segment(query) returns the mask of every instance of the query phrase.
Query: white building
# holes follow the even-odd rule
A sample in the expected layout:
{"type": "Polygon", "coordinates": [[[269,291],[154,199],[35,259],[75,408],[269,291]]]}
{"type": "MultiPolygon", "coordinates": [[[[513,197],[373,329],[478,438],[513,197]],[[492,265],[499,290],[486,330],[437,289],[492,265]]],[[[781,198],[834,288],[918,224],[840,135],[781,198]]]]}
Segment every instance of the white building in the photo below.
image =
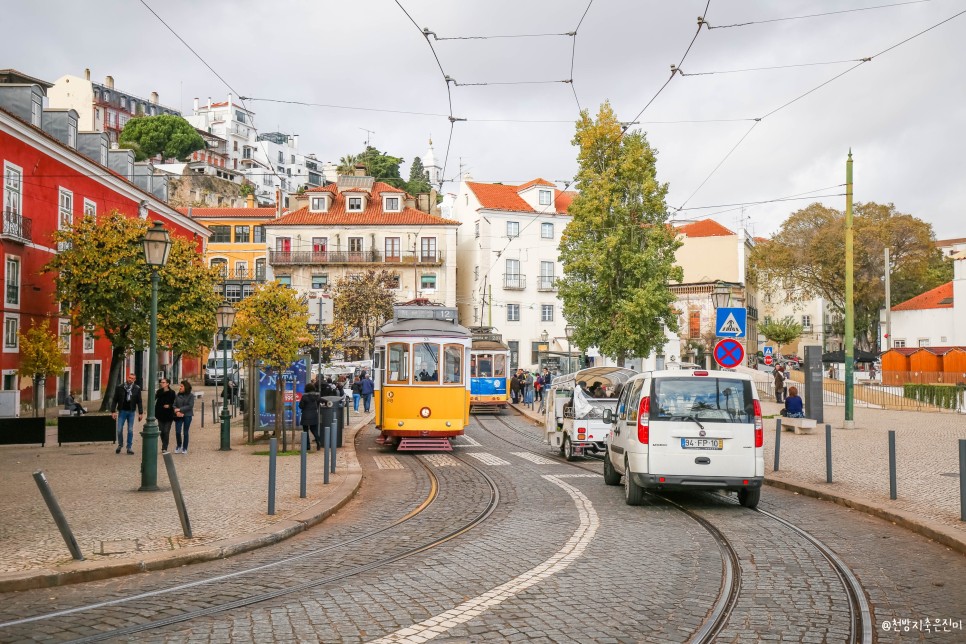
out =
{"type": "MultiPolygon", "coordinates": [[[[966,346],[966,251],[961,251],[952,256],[954,263],[954,280],[946,283],[892,307],[891,318],[891,345],[887,344],[887,338],[880,338],[880,346],[902,348],[966,346]]],[[[885,323],[882,319],[881,328],[885,334],[885,323]]]]}
{"type": "Polygon", "coordinates": [[[493,326],[500,332],[515,354],[510,358],[513,366],[536,368],[541,350],[554,353],[579,352],[577,347],[568,347],[561,302],[556,295],[556,281],[562,274],[558,248],[562,232],[571,219],[567,211],[575,193],[558,190],[552,182],[536,179],[519,186],[479,183],[465,177],[452,204],[451,216],[462,224],[459,233],[458,309],[461,323],[466,326],[493,326]]]}
{"type": "Polygon", "coordinates": [[[341,277],[371,269],[387,269],[398,275],[397,301],[425,298],[453,307],[457,301],[457,234],[458,222],[437,217],[415,209],[413,198],[404,191],[366,176],[340,176],[337,183],[306,190],[304,197],[306,205],[265,224],[269,269],[268,277],[290,285],[301,293],[329,290],[341,277]]]}

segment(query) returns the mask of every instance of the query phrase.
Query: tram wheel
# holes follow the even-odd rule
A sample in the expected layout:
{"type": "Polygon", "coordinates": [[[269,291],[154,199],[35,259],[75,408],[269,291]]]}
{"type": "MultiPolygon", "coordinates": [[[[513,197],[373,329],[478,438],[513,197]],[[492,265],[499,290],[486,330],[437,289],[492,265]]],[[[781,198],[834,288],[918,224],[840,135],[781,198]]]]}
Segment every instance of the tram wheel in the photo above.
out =
{"type": "Polygon", "coordinates": [[[563,454],[567,461],[574,461],[575,457],[574,448],[572,443],[568,436],[564,436],[563,444],[562,449],[563,454]]]}
{"type": "Polygon", "coordinates": [[[603,474],[604,481],[606,485],[615,486],[620,484],[621,480],[621,476],[614,468],[610,460],[609,452],[605,451],[604,455],[603,474]]]}

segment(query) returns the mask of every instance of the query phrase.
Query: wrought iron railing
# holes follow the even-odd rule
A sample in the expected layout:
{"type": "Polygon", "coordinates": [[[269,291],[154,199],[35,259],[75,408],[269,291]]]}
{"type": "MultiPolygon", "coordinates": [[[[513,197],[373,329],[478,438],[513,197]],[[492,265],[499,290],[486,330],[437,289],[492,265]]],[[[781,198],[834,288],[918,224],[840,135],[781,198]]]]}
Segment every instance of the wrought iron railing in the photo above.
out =
{"type": "Polygon", "coordinates": [[[32,220],[23,216],[18,212],[9,209],[5,209],[0,223],[0,237],[17,241],[30,241],[32,233],[32,220]]]}
{"type": "Polygon", "coordinates": [[[545,292],[548,291],[556,291],[556,278],[553,276],[548,276],[542,275],[538,277],[538,281],[537,290],[545,292]]]}
{"type": "Polygon", "coordinates": [[[522,274],[505,274],[503,287],[507,290],[523,290],[526,286],[526,276],[522,274]]]}
{"type": "Polygon", "coordinates": [[[284,251],[274,250],[269,252],[269,263],[273,265],[347,264],[382,263],[420,264],[442,265],[443,261],[443,253],[426,253],[400,252],[387,254],[381,251],[372,250],[364,251],[284,251]]]}

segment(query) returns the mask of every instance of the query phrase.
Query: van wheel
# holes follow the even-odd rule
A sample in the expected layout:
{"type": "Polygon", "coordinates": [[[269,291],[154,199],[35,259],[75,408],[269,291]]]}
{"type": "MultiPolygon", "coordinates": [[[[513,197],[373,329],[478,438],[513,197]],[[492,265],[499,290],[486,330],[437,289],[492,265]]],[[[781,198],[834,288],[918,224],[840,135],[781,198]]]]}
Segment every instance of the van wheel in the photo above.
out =
{"type": "Polygon", "coordinates": [[[565,436],[563,440],[562,449],[562,453],[568,462],[575,461],[574,449],[571,441],[568,436],[565,436]]]}
{"type": "Polygon", "coordinates": [[[643,488],[636,484],[633,480],[627,459],[625,459],[624,485],[625,497],[625,501],[627,505],[637,506],[643,504],[643,488]]]}
{"type": "Polygon", "coordinates": [[[742,489],[738,491],[738,499],[741,506],[752,509],[756,509],[759,503],[761,494],[760,488],[756,489],[742,489]]]}
{"type": "Polygon", "coordinates": [[[621,476],[614,468],[610,460],[609,451],[604,452],[603,475],[604,481],[606,485],[615,486],[620,484],[621,476]]]}

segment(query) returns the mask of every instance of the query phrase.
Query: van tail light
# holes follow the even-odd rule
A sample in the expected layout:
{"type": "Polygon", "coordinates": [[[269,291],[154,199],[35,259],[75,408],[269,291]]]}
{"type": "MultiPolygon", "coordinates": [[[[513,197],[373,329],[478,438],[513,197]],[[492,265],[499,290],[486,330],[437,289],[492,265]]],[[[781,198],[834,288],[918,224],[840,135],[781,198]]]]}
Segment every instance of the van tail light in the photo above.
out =
{"type": "Polygon", "coordinates": [[[710,375],[708,371],[698,370],[692,372],[693,377],[694,376],[708,376],[710,375]]]}
{"type": "Polygon", "coordinates": [[[761,405],[758,399],[753,400],[754,418],[755,448],[759,448],[763,447],[763,426],[761,405]]]}
{"type": "Polygon", "coordinates": [[[649,425],[650,397],[646,395],[640,402],[638,413],[638,424],[637,428],[638,440],[642,445],[649,445],[649,425]]]}

